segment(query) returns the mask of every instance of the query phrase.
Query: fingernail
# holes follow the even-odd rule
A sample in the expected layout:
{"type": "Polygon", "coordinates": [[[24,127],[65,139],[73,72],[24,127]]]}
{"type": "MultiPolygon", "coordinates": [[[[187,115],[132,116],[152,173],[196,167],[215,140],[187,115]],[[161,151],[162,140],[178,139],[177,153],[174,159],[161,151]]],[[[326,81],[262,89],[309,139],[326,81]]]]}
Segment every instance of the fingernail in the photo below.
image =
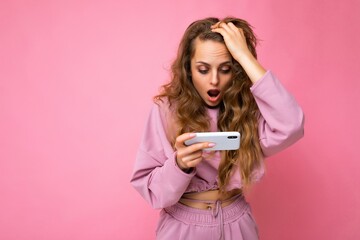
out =
{"type": "Polygon", "coordinates": [[[210,143],[209,142],[208,147],[214,147],[215,145],[215,143],[210,143]]]}
{"type": "Polygon", "coordinates": [[[189,137],[193,137],[197,134],[194,133],[191,133],[190,132],[189,137]]]}

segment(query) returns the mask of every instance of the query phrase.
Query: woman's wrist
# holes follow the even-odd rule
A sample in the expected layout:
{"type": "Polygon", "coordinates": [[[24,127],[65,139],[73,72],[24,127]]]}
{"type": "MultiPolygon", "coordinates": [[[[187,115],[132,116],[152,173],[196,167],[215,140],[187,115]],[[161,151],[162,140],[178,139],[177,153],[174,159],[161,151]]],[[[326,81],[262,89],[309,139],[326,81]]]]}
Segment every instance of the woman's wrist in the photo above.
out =
{"type": "Polygon", "coordinates": [[[243,54],[239,54],[239,56],[235,59],[243,68],[249,77],[252,82],[254,83],[262,77],[266,72],[265,68],[263,67],[251,53],[250,51],[248,52],[243,54]]]}
{"type": "Polygon", "coordinates": [[[176,158],[177,167],[178,165],[179,169],[183,171],[183,172],[188,174],[192,172],[194,168],[192,167],[188,168],[190,167],[183,166],[183,164],[179,162],[176,158]]]}

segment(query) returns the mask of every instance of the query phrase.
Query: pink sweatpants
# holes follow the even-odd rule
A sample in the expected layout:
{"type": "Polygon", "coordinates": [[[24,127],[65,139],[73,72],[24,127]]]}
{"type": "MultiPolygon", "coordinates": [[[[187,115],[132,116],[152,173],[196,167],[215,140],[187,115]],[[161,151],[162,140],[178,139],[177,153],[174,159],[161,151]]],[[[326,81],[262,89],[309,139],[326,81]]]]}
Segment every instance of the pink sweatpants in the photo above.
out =
{"type": "Polygon", "coordinates": [[[164,209],[160,213],[160,218],[156,232],[157,240],[212,240],[218,239],[231,240],[259,240],[257,227],[252,215],[251,210],[248,204],[242,195],[234,201],[234,202],[227,206],[222,208],[220,200],[216,202],[216,209],[206,210],[192,208],[179,203],[164,209]]]}

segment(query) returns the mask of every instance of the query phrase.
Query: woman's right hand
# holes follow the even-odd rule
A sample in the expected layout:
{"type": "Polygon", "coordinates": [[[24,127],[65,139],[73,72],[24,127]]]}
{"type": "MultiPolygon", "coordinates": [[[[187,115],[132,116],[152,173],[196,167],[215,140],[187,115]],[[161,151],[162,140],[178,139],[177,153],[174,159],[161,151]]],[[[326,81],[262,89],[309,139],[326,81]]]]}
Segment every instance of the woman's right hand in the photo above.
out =
{"type": "Polygon", "coordinates": [[[203,159],[202,154],[202,150],[206,148],[212,147],[216,144],[208,142],[197,143],[187,146],[186,146],[184,142],[194,137],[196,133],[184,133],[176,138],[175,146],[176,152],[177,150],[176,158],[177,164],[181,170],[186,171],[191,168],[193,168],[197,166],[202,160],[203,159]]]}

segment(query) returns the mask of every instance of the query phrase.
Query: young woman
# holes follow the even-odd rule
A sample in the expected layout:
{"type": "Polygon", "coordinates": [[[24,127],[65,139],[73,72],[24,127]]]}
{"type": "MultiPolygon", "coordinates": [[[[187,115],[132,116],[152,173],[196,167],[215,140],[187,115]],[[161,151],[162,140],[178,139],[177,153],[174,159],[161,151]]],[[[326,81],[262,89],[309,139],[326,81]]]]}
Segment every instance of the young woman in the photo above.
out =
{"type": "Polygon", "coordinates": [[[272,73],[264,69],[256,58],[256,38],[251,27],[246,21],[235,18],[226,18],[222,20],[215,18],[206,18],[192,23],[185,32],[180,44],[177,56],[172,65],[171,81],[162,87],[162,92],[154,98],[154,104],[147,122],[144,135],[140,144],[131,183],[135,188],[153,208],[161,208],[160,218],[156,232],[157,239],[258,239],[258,231],[249,206],[244,198],[243,190],[251,184],[259,180],[264,173],[263,159],[284,149],[294,143],[303,136],[304,115],[301,109],[295,100],[272,73]],[[204,149],[214,146],[210,141],[186,146],[183,142],[194,137],[194,133],[207,131],[236,131],[241,133],[240,149],[224,151],[208,151],[204,149]]]}

